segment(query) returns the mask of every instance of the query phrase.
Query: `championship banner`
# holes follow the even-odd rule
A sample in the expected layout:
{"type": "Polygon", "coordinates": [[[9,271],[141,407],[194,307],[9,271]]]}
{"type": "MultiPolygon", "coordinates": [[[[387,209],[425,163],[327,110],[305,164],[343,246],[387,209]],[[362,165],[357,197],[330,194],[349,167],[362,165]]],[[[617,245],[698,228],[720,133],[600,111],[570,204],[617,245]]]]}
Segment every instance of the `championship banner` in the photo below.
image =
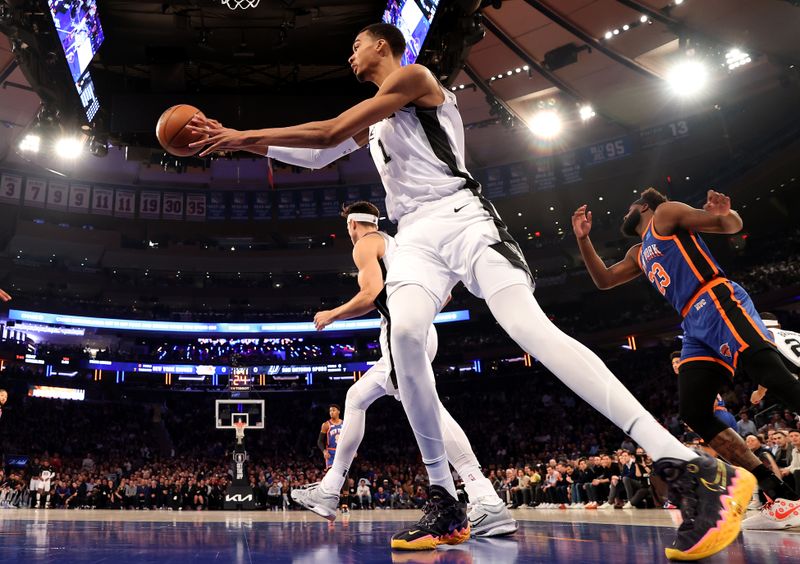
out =
{"type": "Polygon", "coordinates": [[[46,200],[46,181],[41,179],[27,178],[25,185],[24,205],[30,207],[37,207],[44,208],[46,200]]]}
{"type": "Polygon", "coordinates": [[[112,215],[114,202],[114,190],[112,189],[94,187],[92,193],[92,206],[91,213],[97,215],[112,215]]]}
{"type": "Polygon", "coordinates": [[[63,211],[68,209],[69,184],[61,181],[50,181],[48,186],[47,205],[47,209],[61,210],[63,211]]]}
{"type": "Polygon", "coordinates": [[[186,195],[186,221],[205,221],[206,217],[206,198],[205,194],[199,193],[191,193],[186,195]]]}
{"type": "Polygon", "coordinates": [[[70,189],[68,208],[70,212],[86,213],[90,210],[91,194],[91,188],[87,185],[75,184],[71,184],[70,189]]]}
{"type": "Polygon", "coordinates": [[[163,219],[179,220],[183,220],[184,204],[184,194],[181,192],[165,192],[163,195],[163,219]]]}
{"type": "Polygon", "coordinates": [[[0,180],[0,201],[6,203],[19,204],[22,193],[22,177],[8,174],[3,174],[0,180]]]}
{"type": "Polygon", "coordinates": [[[230,216],[231,220],[248,220],[250,216],[250,210],[247,192],[236,191],[231,193],[230,216]]]}
{"type": "Polygon", "coordinates": [[[139,195],[139,218],[146,219],[160,219],[161,211],[161,199],[162,193],[155,191],[142,191],[139,195]]]}
{"type": "Polygon", "coordinates": [[[284,220],[297,218],[298,214],[298,210],[295,197],[296,191],[282,190],[276,193],[277,202],[276,207],[277,207],[278,219],[284,220]]]}
{"type": "Polygon", "coordinates": [[[262,221],[265,220],[270,220],[272,217],[272,193],[262,191],[254,193],[253,214],[253,219],[262,221]]]}
{"type": "Polygon", "coordinates": [[[317,198],[318,190],[300,190],[298,208],[297,206],[298,213],[298,217],[306,219],[306,218],[313,219],[319,217],[317,198]]]}
{"type": "Polygon", "coordinates": [[[134,218],[136,209],[135,204],[136,193],[134,190],[122,189],[117,189],[115,193],[115,199],[114,216],[122,218],[134,218]]]}
{"type": "Polygon", "coordinates": [[[321,191],[322,193],[320,207],[320,213],[321,217],[338,217],[341,212],[341,204],[337,188],[326,188],[321,191]]]}
{"type": "Polygon", "coordinates": [[[227,216],[225,194],[224,192],[211,192],[207,194],[206,214],[207,220],[225,220],[227,216]]]}

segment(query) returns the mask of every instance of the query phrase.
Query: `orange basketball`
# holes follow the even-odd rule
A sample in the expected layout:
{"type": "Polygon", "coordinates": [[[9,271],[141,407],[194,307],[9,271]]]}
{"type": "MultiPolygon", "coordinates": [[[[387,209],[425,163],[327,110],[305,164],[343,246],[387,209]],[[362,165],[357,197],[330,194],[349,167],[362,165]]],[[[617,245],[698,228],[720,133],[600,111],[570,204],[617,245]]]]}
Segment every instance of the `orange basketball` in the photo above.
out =
{"type": "Polygon", "coordinates": [[[207,138],[209,136],[193,132],[186,127],[190,120],[196,115],[205,116],[198,108],[185,104],[180,104],[171,107],[164,111],[157,122],[156,133],[159,143],[165,151],[175,156],[182,157],[192,156],[199,152],[201,148],[187,147],[190,143],[207,138]]]}

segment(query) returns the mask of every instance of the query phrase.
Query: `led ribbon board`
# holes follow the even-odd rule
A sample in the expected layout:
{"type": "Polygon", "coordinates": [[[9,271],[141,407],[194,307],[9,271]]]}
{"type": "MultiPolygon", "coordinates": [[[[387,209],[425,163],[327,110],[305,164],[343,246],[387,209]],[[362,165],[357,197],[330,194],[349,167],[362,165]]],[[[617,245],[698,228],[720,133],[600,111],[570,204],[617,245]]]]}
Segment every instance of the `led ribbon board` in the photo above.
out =
{"type": "MultiPolygon", "coordinates": [[[[280,334],[317,333],[313,322],[249,323],[203,323],[135,320],[78,316],[11,309],[9,313],[8,319],[51,325],[145,332],[224,334],[280,334]]],[[[326,328],[325,332],[340,331],[376,330],[380,328],[381,318],[369,318],[334,322],[326,328]]],[[[470,320],[469,310],[459,310],[437,314],[434,324],[441,324],[470,320]]]]}

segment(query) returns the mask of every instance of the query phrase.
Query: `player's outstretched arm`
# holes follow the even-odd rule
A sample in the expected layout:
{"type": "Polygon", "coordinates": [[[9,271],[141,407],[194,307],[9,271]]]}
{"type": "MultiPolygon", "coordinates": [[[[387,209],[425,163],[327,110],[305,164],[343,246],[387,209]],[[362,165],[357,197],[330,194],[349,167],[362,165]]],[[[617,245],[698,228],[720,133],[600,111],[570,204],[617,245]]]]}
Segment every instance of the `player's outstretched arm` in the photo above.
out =
{"type": "Polygon", "coordinates": [[[584,205],[576,210],[572,217],[572,224],[582,258],[596,286],[600,289],[609,289],[625,283],[637,277],[641,272],[638,263],[638,253],[641,245],[636,245],[627,252],[625,258],[612,266],[607,267],[596,251],[589,237],[592,223],[592,212],[584,205]]]}
{"type": "Polygon", "coordinates": [[[0,290],[0,300],[4,301],[5,302],[10,301],[12,298],[8,293],[1,289],[0,290]]]}
{"type": "Polygon", "coordinates": [[[353,249],[353,258],[358,270],[358,276],[359,292],[346,303],[332,310],[320,311],[314,316],[314,322],[317,330],[322,330],[334,321],[350,319],[361,316],[375,309],[374,302],[384,285],[379,259],[383,252],[385,244],[383,237],[378,236],[362,237],[353,249]]]}
{"type": "Polygon", "coordinates": [[[671,235],[679,228],[692,231],[708,233],[729,234],[739,233],[743,226],[742,220],[737,212],[731,209],[731,202],[730,197],[710,189],[707,194],[707,200],[702,210],[687,205],[679,202],[666,202],[657,208],[654,215],[654,224],[657,231],[663,235],[671,235]]]}
{"type": "Polygon", "coordinates": [[[310,148],[326,148],[336,146],[399,110],[407,104],[415,101],[439,88],[430,72],[420,65],[409,65],[394,72],[384,81],[375,96],[356,105],[330,120],[316,121],[289,127],[242,131],[213,127],[212,121],[195,116],[188,126],[191,130],[203,134],[209,134],[209,138],[190,144],[190,147],[205,147],[199,156],[203,157],[215,151],[226,150],[236,150],[253,145],[310,148]]]}

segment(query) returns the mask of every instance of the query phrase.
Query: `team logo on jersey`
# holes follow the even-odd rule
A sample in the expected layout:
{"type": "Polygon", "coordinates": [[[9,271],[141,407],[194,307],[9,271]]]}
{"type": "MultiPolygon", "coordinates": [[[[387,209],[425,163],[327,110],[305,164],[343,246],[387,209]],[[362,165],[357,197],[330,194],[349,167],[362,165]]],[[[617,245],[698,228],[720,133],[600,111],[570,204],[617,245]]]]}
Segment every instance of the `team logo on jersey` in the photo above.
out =
{"type": "Polygon", "coordinates": [[[700,300],[694,304],[694,308],[697,312],[698,311],[703,308],[706,304],[706,300],[704,299],[702,299],[700,300]]]}
{"type": "Polygon", "coordinates": [[[730,347],[728,343],[726,342],[719,347],[719,350],[720,354],[726,357],[731,358],[732,355],[730,347]]]}

